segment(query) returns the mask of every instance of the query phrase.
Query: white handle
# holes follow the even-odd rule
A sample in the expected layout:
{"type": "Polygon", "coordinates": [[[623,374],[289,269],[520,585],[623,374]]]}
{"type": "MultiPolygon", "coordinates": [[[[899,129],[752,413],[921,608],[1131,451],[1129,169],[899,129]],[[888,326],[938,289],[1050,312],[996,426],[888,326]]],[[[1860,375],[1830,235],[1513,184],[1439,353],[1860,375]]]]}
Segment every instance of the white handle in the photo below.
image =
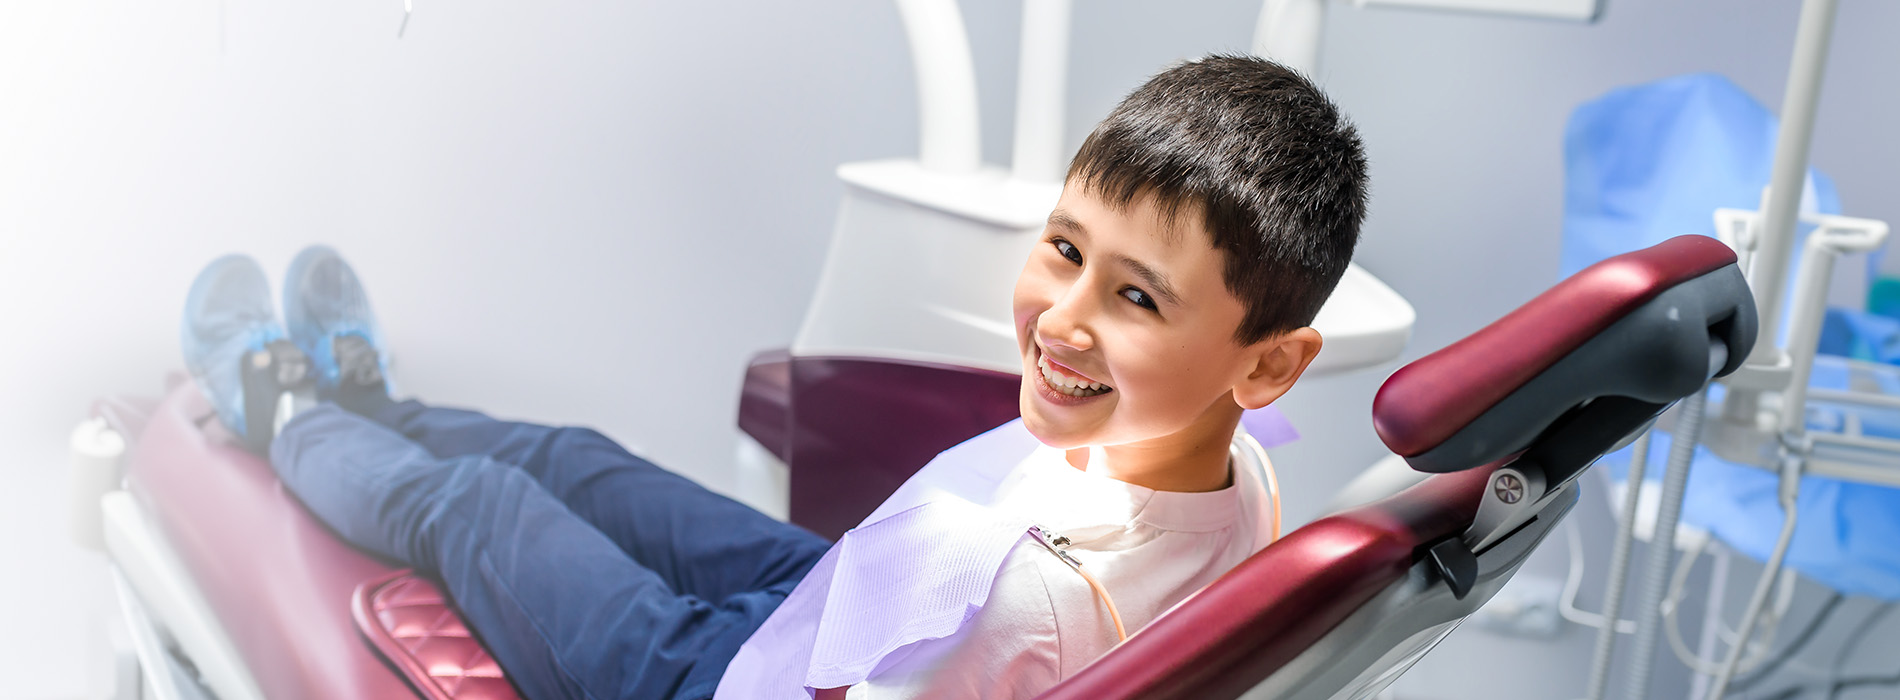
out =
{"type": "Polygon", "coordinates": [[[1819,225],[1807,238],[1803,260],[1797,273],[1787,340],[1787,351],[1792,369],[1781,403],[1780,428],[1784,434],[1799,435],[1805,432],[1806,403],[1808,384],[1826,310],[1827,293],[1836,256],[1869,252],[1884,244],[1889,231],[1887,224],[1881,221],[1829,215],[1800,217],[1819,225]]]}
{"type": "Polygon", "coordinates": [[[1016,129],[1013,153],[1013,175],[1018,179],[1031,182],[1060,182],[1066,173],[1067,160],[1063,134],[1067,82],[1066,77],[1070,34],[1071,0],[1024,0],[1016,116],[1016,129]]]}
{"type": "Polygon", "coordinates": [[[942,172],[973,172],[979,167],[981,159],[977,96],[973,64],[967,34],[956,0],[895,0],[911,46],[919,94],[920,138],[920,161],[927,170],[942,172]]]}
{"type": "Polygon", "coordinates": [[[1256,55],[1270,59],[1310,77],[1316,73],[1325,12],[1325,0],[1265,0],[1257,23],[1253,41],[1253,51],[1256,55]]]}

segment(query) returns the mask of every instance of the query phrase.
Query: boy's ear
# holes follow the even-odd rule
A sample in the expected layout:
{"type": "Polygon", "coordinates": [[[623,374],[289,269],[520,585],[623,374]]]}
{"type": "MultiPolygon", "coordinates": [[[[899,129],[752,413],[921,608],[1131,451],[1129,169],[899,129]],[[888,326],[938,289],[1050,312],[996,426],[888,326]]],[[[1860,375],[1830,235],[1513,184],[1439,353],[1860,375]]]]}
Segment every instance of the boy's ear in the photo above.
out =
{"type": "Polygon", "coordinates": [[[1301,327],[1257,342],[1253,369],[1233,390],[1236,403],[1249,410],[1261,408],[1280,398],[1294,384],[1321,349],[1323,340],[1319,332],[1310,327],[1301,327]]]}

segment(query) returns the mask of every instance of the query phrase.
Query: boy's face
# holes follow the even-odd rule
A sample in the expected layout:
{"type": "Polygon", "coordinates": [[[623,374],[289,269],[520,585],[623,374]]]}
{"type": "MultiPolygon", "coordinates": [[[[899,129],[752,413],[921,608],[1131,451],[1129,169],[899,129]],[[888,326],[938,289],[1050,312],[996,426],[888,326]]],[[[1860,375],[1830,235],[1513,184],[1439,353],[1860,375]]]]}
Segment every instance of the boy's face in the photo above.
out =
{"type": "Polygon", "coordinates": [[[1240,410],[1230,391],[1254,368],[1259,355],[1232,339],[1246,312],[1241,302],[1227,290],[1222,280],[1223,259],[1196,216],[1184,214],[1169,224],[1149,197],[1142,197],[1120,212],[1073,182],[1067,185],[1016,285],[1013,298],[1014,318],[1024,373],[1019,405],[1027,428],[1044,443],[1061,449],[1151,443],[1178,435],[1205,434],[1188,428],[1232,424],[1240,410]]]}

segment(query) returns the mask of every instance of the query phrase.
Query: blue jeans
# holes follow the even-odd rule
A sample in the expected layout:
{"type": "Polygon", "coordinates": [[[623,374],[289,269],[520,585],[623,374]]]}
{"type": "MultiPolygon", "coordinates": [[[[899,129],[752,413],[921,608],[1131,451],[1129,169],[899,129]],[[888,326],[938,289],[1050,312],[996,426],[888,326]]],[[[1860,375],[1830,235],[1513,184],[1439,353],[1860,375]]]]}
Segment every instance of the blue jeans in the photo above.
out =
{"type": "Polygon", "coordinates": [[[594,430],[503,422],[469,411],[429,407],[411,401],[377,405],[359,415],[327,403],[290,421],[271,448],[271,462],[285,484],[322,520],[353,545],[409,564],[440,578],[456,605],[513,681],[529,698],[647,699],[711,697],[731,657],[830,546],[808,531],[771,518],[641,459],[594,430]]]}

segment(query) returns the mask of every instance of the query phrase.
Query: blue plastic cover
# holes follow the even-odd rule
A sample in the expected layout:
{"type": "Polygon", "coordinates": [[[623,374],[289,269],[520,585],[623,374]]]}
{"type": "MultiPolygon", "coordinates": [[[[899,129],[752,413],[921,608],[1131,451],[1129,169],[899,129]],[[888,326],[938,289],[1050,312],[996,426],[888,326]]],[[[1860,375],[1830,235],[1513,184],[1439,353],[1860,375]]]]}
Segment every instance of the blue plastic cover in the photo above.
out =
{"type": "MultiPolygon", "coordinates": [[[[1566,186],[1562,273],[1566,277],[1597,261],[1687,233],[1714,235],[1712,213],[1716,208],[1757,209],[1770,178],[1778,123],[1772,114],[1724,76],[1697,73],[1615,90],[1575,110],[1565,134],[1566,186]]],[[[1843,592],[1900,600],[1900,490],[1815,477],[1804,478],[1797,506],[1800,518],[1787,560],[1789,567],[1843,592]]],[[[1736,550],[1761,560],[1769,556],[1782,524],[1775,472],[1723,461],[1698,446],[1683,512],[1683,522],[1712,532],[1736,550]]],[[[1835,311],[1825,326],[1823,349],[1876,361],[1900,360],[1900,323],[1855,312],[1835,311]]],[[[1811,170],[1803,191],[1802,212],[1838,213],[1841,207],[1831,180],[1811,170]]],[[[1900,437],[1900,412],[1860,412],[1866,434],[1900,437]]],[[[1659,430],[1652,439],[1648,475],[1660,479],[1671,439],[1659,430]]],[[[1839,366],[1816,365],[1812,386],[1846,389],[1848,378],[1839,366]]],[[[1626,479],[1630,448],[1603,458],[1615,479],[1626,479]]],[[[1823,409],[1810,414],[1813,429],[1837,429],[1843,414],[1823,409]]],[[[1797,265],[1805,228],[1799,230],[1790,269],[1797,265]]],[[[1900,382],[1888,381],[1884,391],[1900,395],[1900,382]]],[[[1711,400],[1720,400],[1720,386],[1712,389],[1711,400]]]]}
{"type": "MultiPolygon", "coordinates": [[[[1567,125],[1565,139],[1565,208],[1560,277],[1567,277],[1605,258],[1657,244],[1675,236],[1692,233],[1714,236],[1713,212],[1719,208],[1757,210],[1771,176],[1778,121],[1754,99],[1722,75],[1693,74],[1615,90],[1576,109],[1567,125]]],[[[1841,205],[1831,179],[1812,169],[1804,183],[1801,212],[1839,214],[1841,205]]],[[[1800,228],[1791,266],[1797,265],[1807,227],[1800,228]]]]}

